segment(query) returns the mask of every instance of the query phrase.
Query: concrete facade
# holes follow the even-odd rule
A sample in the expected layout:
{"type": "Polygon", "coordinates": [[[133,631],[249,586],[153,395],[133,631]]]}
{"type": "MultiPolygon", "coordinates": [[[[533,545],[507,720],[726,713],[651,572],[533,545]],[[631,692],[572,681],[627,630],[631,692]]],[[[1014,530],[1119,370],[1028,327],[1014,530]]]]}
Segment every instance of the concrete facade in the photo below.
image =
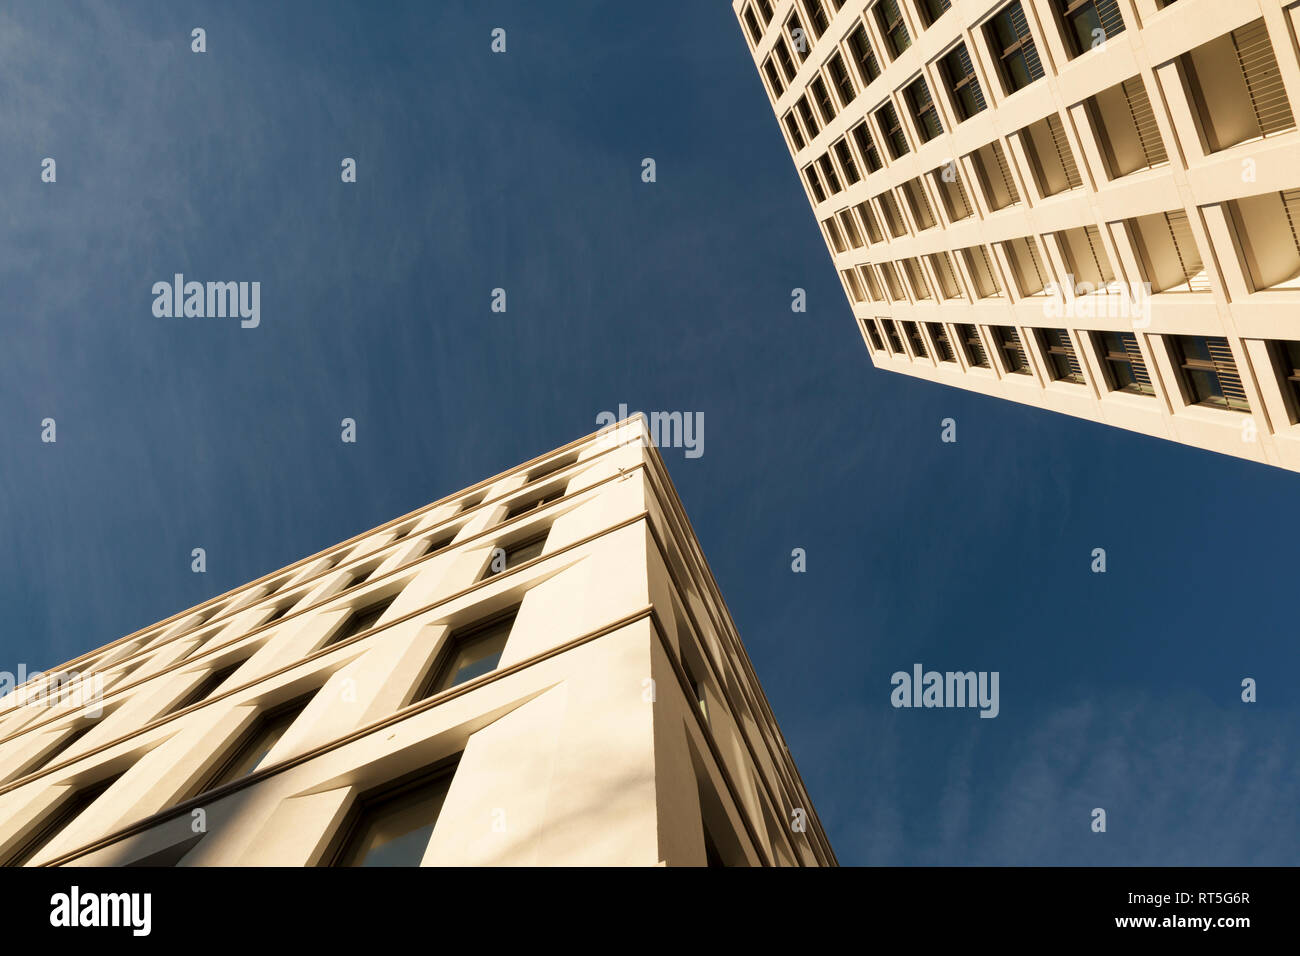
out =
{"type": "Polygon", "coordinates": [[[1267,0],[733,0],[733,7],[875,366],[1293,470],[1300,469],[1300,141],[1294,114],[1300,101],[1299,4],[1267,0]]]}
{"type": "Polygon", "coordinates": [[[400,793],[416,792],[412,813],[427,813],[435,789],[440,805],[414,856],[425,865],[830,865],[836,861],[657,451],[643,443],[644,421],[636,417],[492,478],[34,678],[0,700],[0,859],[10,865],[344,865],[401,831],[400,793]],[[465,671],[455,669],[490,644],[485,633],[505,642],[465,671]]]}

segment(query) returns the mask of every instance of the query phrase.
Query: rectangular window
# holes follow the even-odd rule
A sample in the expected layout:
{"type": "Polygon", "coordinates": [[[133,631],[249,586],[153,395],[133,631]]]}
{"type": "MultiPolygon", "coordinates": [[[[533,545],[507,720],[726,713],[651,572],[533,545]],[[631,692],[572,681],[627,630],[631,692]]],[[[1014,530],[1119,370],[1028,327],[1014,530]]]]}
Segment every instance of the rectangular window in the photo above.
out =
{"type": "Polygon", "coordinates": [[[35,857],[67,827],[123,776],[124,771],[94,783],[82,786],[78,791],[66,797],[52,809],[19,848],[3,865],[10,867],[23,866],[35,857]]]}
{"type": "Polygon", "coordinates": [[[860,79],[864,88],[877,78],[882,71],[872,48],[864,25],[860,23],[848,38],[848,45],[852,60],[858,70],[860,79]]]}
{"type": "Polygon", "coordinates": [[[793,149],[797,152],[803,149],[806,145],[806,141],[793,110],[787,112],[783,118],[784,125],[789,135],[793,149]]]}
{"type": "Polygon", "coordinates": [[[995,141],[981,147],[970,155],[971,162],[975,169],[985,197],[991,211],[996,211],[1006,207],[1018,204],[1020,200],[1018,189],[1012,176],[1000,142],[995,141]]]}
{"type": "Polygon", "coordinates": [[[802,96],[795,102],[795,109],[803,123],[807,138],[810,141],[817,136],[820,131],[820,126],[812,111],[806,96],[802,96]]]}
{"type": "Polygon", "coordinates": [[[944,132],[925,78],[920,77],[904,88],[904,95],[907,102],[921,142],[927,142],[944,132]]]}
{"type": "Polygon", "coordinates": [[[930,177],[940,196],[945,211],[950,221],[955,222],[968,218],[974,213],[955,162],[955,161],[931,171],[930,177]]]}
{"type": "Polygon", "coordinates": [[[895,266],[892,262],[883,262],[878,266],[884,279],[891,301],[900,302],[906,302],[907,300],[895,266]]]}
{"type": "Polygon", "coordinates": [[[1031,237],[1017,237],[1004,242],[1003,247],[1008,257],[1021,296],[1046,295],[1050,276],[1039,254],[1036,241],[1031,237]]]}
{"type": "Polygon", "coordinates": [[[956,361],[946,329],[941,323],[931,322],[926,324],[934,343],[936,355],[941,362],[955,363],[956,361]]]}
{"type": "Polygon", "coordinates": [[[1030,375],[1031,371],[1026,353],[1019,334],[1015,327],[1003,326],[991,326],[996,346],[1001,357],[1004,370],[1009,374],[1019,374],[1030,375]]]}
{"type": "Polygon", "coordinates": [[[865,264],[858,267],[858,270],[866,288],[872,301],[883,301],[885,297],[883,293],[874,271],[870,265],[865,264]]]}
{"type": "Polygon", "coordinates": [[[892,195],[887,192],[880,194],[877,198],[891,236],[895,238],[902,237],[908,233],[900,211],[892,195]]]}
{"type": "Polygon", "coordinates": [[[531,484],[555,474],[569,467],[577,462],[577,453],[572,453],[552,460],[531,470],[527,475],[526,482],[531,484]]]}
{"type": "Polygon", "coordinates": [[[1081,187],[1082,179],[1059,116],[1052,114],[1018,131],[1040,194],[1045,197],[1081,187]]]}
{"type": "Polygon", "coordinates": [[[1130,235],[1141,262],[1144,281],[1150,284],[1152,293],[1165,292],[1204,292],[1210,290],[1209,278],[1204,266],[1185,211],[1180,209],[1140,217],[1129,222],[1130,235]]]}
{"type": "Polygon", "coordinates": [[[909,284],[914,294],[914,298],[919,301],[931,298],[931,293],[923,272],[918,261],[912,257],[902,260],[903,270],[907,276],[909,284]]]}
{"type": "Polygon", "coordinates": [[[1248,413],[1250,406],[1227,339],[1222,337],[1180,336],[1171,338],[1173,355],[1189,399],[1191,403],[1248,413]]]}
{"type": "Polygon", "coordinates": [[[747,6],[744,11],[743,16],[747,31],[750,37],[752,46],[757,47],[761,40],[763,31],[754,12],[753,8],[747,6]]]}
{"type": "Polygon", "coordinates": [[[217,766],[211,775],[190,795],[197,796],[244,777],[255,771],[301,713],[314,695],[315,691],[263,712],[237,745],[217,766]]]}
{"type": "Polygon", "coordinates": [[[878,26],[884,38],[891,55],[891,59],[895,59],[911,45],[911,38],[908,32],[897,0],[881,0],[875,6],[874,11],[878,26]]]}
{"type": "Polygon", "coordinates": [[[971,367],[989,368],[990,364],[987,353],[975,325],[969,324],[960,324],[956,327],[961,344],[968,363],[971,367]]]}
{"type": "Polygon", "coordinates": [[[1085,101],[1085,113],[1097,139],[1108,177],[1113,180],[1132,173],[1165,165],[1168,159],[1149,98],[1140,77],[1135,76],[1102,91],[1085,101]]]}
{"type": "Polygon", "coordinates": [[[812,44],[813,39],[803,27],[797,12],[792,12],[786,22],[786,29],[790,39],[791,45],[801,63],[805,61],[812,44]]]}
{"type": "Polygon", "coordinates": [[[1114,281],[1115,277],[1096,225],[1089,225],[1061,231],[1057,235],[1072,273],[1074,290],[1080,295],[1102,290],[1106,284],[1114,281]],[[1081,290],[1079,286],[1085,282],[1087,286],[1081,290]]]}
{"type": "Polygon", "coordinates": [[[803,4],[814,39],[820,38],[830,23],[825,9],[822,0],[803,0],[803,4]]]}
{"type": "Polygon", "coordinates": [[[892,103],[886,102],[881,108],[876,111],[876,119],[889,150],[892,159],[897,159],[910,151],[898,115],[892,103]]]}
{"type": "Polygon", "coordinates": [[[876,217],[868,202],[864,201],[855,207],[870,243],[877,244],[884,241],[884,237],[876,217]]]}
{"type": "Polygon", "coordinates": [[[829,218],[821,223],[825,233],[828,244],[835,254],[844,253],[847,249],[847,247],[834,218],[829,218]]]}
{"type": "Polygon", "coordinates": [[[772,0],[757,0],[758,8],[765,26],[771,23],[774,14],[772,0]]]}
{"type": "Polygon", "coordinates": [[[560,486],[543,495],[526,498],[512,505],[509,509],[503,521],[508,521],[525,514],[540,509],[546,505],[560,499],[564,493],[564,486],[560,486]]]}
{"type": "Polygon", "coordinates": [[[882,321],[891,350],[895,354],[901,355],[905,354],[905,350],[895,322],[891,319],[883,319],[882,321]]]}
{"type": "Polygon", "coordinates": [[[770,97],[774,102],[779,99],[786,89],[786,84],[778,69],[775,61],[771,55],[764,60],[762,69],[768,81],[770,97]]]}
{"type": "Polygon", "coordinates": [[[1227,203],[1229,218],[1248,271],[1249,278],[1253,291],[1300,289],[1300,188],[1240,198],[1227,203]]]}
{"type": "Polygon", "coordinates": [[[900,187],[919,230],[923,231],[934,227],[938,224],[919,178],[906,181],[900,187]]]}
{"type": "Polygon", "coordinates": [[[1125,25],[1116,0],[1054,0],[1063,30],[1066,46],[1074,57],[1082,54],[1123,32],[1125,25]]]}
{"type": "Polygon", "coordinates": [[[797,70],[785,41],[783,37],[778,37],[773,48],[774,54],[784,73],[786,82],[791,84],[796,76],[797,70]]]}
{"type": "Polygon", "coordinates": [[[1123,332],[1094,332],[1094,342],[1106,368],[1108,383],[1112,390],[1154,397],[1155,391],[1136,337],[1133,333],[1123,332]]]}
{"type": "Polygon", "coordinates": [[[856,91],[851,80],[847,69],[840,54],[837,52],[831,56],[827,63],[826,69],[832,85],[837,93],[841,105],[847,107],[856,96],[856,91]]]}
{"type": "Polygon", "coordinates": [[[827,87],[821,76],[816,76],[810,85],[810,90],[813,100],[816,104],[824,124],[829,124],[836,116],[836,109],[827,87]]]}
{"type": "Polygon", "coordinates": [[[1300,421],[1300,341],[1275,341],[1270,343],[1270,348],[1278,374],[1292,425],[1300,421]]]}
{"type": "Polygon", "coordinates": [[[846,291],[853,303],[861,303],[865,301],[864,293],[855,271],[851,269],[847,270],[842,270],[840,274],[845,285],[846,291]]]}
{"type": "Polygon", "coordinates": [[[421,865],[451,785],[455,770],[455,763],[427,776],[360,798],[344,829],[339,849],[330,861],[332,867],[412,867],[421,865]]]}
{"type": "Polygon", "coordinates": [[[862,248],[864,243],[856,222],[850,209],[846,208],[837,214],[837,218],[841,226],[841,230],[845,237],[853,248],[862,248]]]}
{"type": "Polygon", "coordinates": [[[518,612],[517,607],[488,621],[451,633],[425,683],[417,693],[414,700],[422,700],[489,673],[497,668],[518,612]]]}
{"type": "Polygon", "coordinates": [[[1208,152],[1216,152],[1244,142],[1277,134],[1295,128],[1295,122],[1264,20],[1260,18],[1184,54],[1177,60],[1208,152]]]}
{"type": "Polygon", "coordinates": [[[866,165],[869,173],[877,171],[882,168],[883,164],[878,151],[866,122],[859,122],[852,130],[851,134],[858,151],[866,165]]]}
{"type": "Polygon", "coordinates": [[[873,351],[884,351],[884,346],[882,338],[874,320],[863,319],[862,326],[870,342],[873,351]]]}
{"type": "Polygon", "coordinates": [[[841,138],[832,144],[831,148],[848,185],[856,184],[861,178],[855,159],[845,139],[841,138]]]}
{"type": "Polygon", "coordinates": [[[548,535],[548,530],[506,547],[493,550],[487,567],[480,580],[484,580],[517,567],[542,555],[548,535]]]}
{"type": "Polygon", "coordinates": [[[830,194],[837,194],[842,191],[843,187],[827,153],[822,155],[817,162],[818,170],[823,181],[827,186],[830,194]]]}
{"type": "Polygon", "coordinates": [[[1009,95],[1042,78],[1044,74],[1030,29],[1020,2],[1016,0],[996,13],[984,29],[987,42],[998,64],[1005,93],[1009,95]]]}
{"type": "Polygon", "coordinates": [[[165,714],[171,714],[192,706],[209,697],[239,669],[247,658],[241,658],[236,661],[228,664],[210,673],[177,701],[165,714]]]}
{"type": "Polygon", "coordinates": [[[928,357],[928,351],[922,334],[916,322],[908,321],[901,322],[905,332],[909,340],[912,344],[913,354],[918,357],[924,358],[928,357]]]}
{"type": "Polygon", "coordinates": [[[1002,293],[1001,286],[989,254],[983,246],[973,246],[959,250],[973,281],[978,298],[1000,297],[1002,293]]]}
{"type": "Polygon", "coordinates": [[[939,61],[939,69],[949,93],[954,110],[960,121],[968,119],[985,109],[986,103],[968,51],[964,43],[960,43],[939,61]]]}
{"type": "Polygon", "coordinates": [[[353,611],[344,622],[330,637],[322,647],[328,647],[362,634],[372,629],[392,604],[395,597],[388,597],[353,611]]]}
{"type": "Polygon", "coordinates": [[[1054,381],[1062,381],[1077,384],[1084,384],[1084,374],[1068,331],[1064,329],[1039,329],[1038,333],[1039,343],[1046,358],[1050,377],[1054,381]]]}
{"type": "Polygon", "coordinates": [[[949,257],[949,253],[941,251],[928,256],[933,271],[937,277],[939,285],[939,290],[944,299],[953,300],[961,297],[960,287],[949,257]]]}
{"type": "Polygon", "coordinates": [[[951,4],[950,0],[917,0],[917,6],[918,12],[925,28],[930,26],[945,12],[950,8],[951,4]]]}

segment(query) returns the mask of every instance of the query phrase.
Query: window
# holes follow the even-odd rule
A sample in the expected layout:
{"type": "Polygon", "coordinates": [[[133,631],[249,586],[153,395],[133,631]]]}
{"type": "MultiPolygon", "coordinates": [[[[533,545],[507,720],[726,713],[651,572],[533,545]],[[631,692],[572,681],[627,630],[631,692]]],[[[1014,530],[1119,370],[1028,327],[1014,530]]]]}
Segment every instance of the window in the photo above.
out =
{"type": "Polygon", "coordinates": [[[801,63],[805,60],[810,49],[813,38],[805,31],[796,12],[792,12],[786,22],[786,27],[793,48],[801,63]]]}
{"type": "Polygon", "coordinates": [[[802,96],[795,102],[795,109],[803,123],[809,141],[816,137],[820,131],[820,126],[812,111],[806,96],[802,96]]]}
{"type": "Polygon", "coordinates": [[[846,291],[853,303],[860,303],[865,301],[864,293],[855,271],[851,269],[846,270],[842,270],[840,274],[845,285],[846,291]]]}
{"type": "Polygon", "coordinates": [[[924,77],[919,77],[904,89],[904,94],[910,110],[920,139],[923,143],[932,140],[944,131],[927,84],[924,77]]]}
{"type": "Polygon", "coordinates": [[[815,164],[810,163],[803,171],[809,189],[817,203],[824,202],[827,196],[816,170],[815,164]]]}
{"type": "Polygon", "coordinates": [[[433,773],[371,795],[361,797],[344,832],[346,836],[330,865],[344,867],[383,867],[420,866],[451,785],[455,770],[454,762],[433,773]]]}
{"type": "Polygon", "coordinates": [[[871,346],[874,351],[884,351],[884,346],[883,341],[874,320],[862,320],[862,326],[869,339],[871,346]]]}
{"type": "Polygon", "coordinates": [[[895,322],[891,319],[883,319],[882,321],[891,350],[894,354],[905,354],[905,350],[895,322]]]}
{"type": "Polygon", "coordinates": [[[864,25],[860,22],[848,39],[848,45],[851,57],[859,73],[860,79],[864,88],[879,76],[881,72],[880,66],[872,48],[864,25]]]}
{"type": "Polygon", "coordinates": [[[1101,332],[1094,334],[1094,340],[1106,370],[1109,387],[1113,390],[1154,397],[1155,392],[1136,337],[1133,333],[1121,332],[1101,332]]]}
{"type": "Polygon", "coordinates": [[[883,301],[885,297],[882,292],[881,288],[874,271],[870,265],[865,264],[858,267],[858,270],[870,297],[872,301],[883,301]]]}
{"type": "Polygon", "coordinates": [[[1084,53],[1123,32],[1125,25],[1116,0],[1054,0],[1063,28],[1066,46],[1074,57],[1084,53]]]}
{"type": "Polygon", "coordinates": [[[939,285],[939,291],[944,299],[951,300],[961,298],[960,287],[947,252],[942,251],[928,256],[932,270],[936,275],[939,285]]]}
{"type": "Polygon", "coordinates": [[[419,557],[424,557],[444,549],[452,544],[456,535],[457,531],[453,531],[440,537],[431,537],[428,541],[419,557]]]}
{"type": "Polygon", "coordinates": [[[530,471],[526,479],[527,483],[534,483],[569,467],[577,462],[577,453],[571,453],[537,467],[530,471]]]}
{"type": "Polygon", "coordinates": [[[914,294],[914,298],[919,301],[931,298],[931,291],[917,260],[913,258],[908,258],[901,261],[902,266],[914,294]]]}
{"type": "Polygon", "coordinates": [[[1058,232],[1057,236],[1071,270],[1075,293],[1082,294],[1100,290],[1115,279],[1109,259],[1102,243],[1099,229],[1094,224],[1058,232]]]}
{"type": "Polygon", "coordinates": [[[1210,290],[1209,279],[1205,269],[1185,211],[1181,209],[1139,217],[1128,224],[1134,246],[1141,261],[1144,281],[1150,284],[1152,292],[1201,292],[1210,290]]]}
{"type": "Polygon", "coordinates": [[[843,190],[839,177],[832,164],[828,153],[821,156],[817,162],[819,172],[823,181],[827,186],[831,194],[836,194],[843,190]]]}
{"type": "Polygon", "coordinates": [[[837,112],[827,87],[821,76],[816,76],[810,85],[810,91],[824,122],[828,124],[835,118],[837,112]]]}
{"type": "Polygon", "coordinates": [[[939,70],[947,87],[954,110],[960,122],[970,118],[986,108],[986,103],[968,51],[964,43],[960,43],[939,61],[939,70]]]}
{"type": "Polygon", "coordinates": [[[1030,375],[1031,371],[1026,353],[1019,334],[1015,328],[1006,326],[993,326],[992,331],[997,349],[1001,356],[1005,371],[1010,374],[1019,374],[1030,375]]]}
{"type": "Polygon", "coordinates": [[[223,684],[244,663],[247,658],[240,658],[239,660],[229,664],[211,673],[177,701],[163,716],[171,714],[191,706],[207,698],[223,684]]]}
{"type": "Polygon", "coordinates": [[[923,231],[937,225],[931,206],[926,196],[920,178],[906,181],[900,187],[919,231],[923,231]]]}
{"type": "Polygon", "coordinates": [[[883,164],[876,146],[866,123],[862,121],[852,129],[851,134],[859,153],[866,164],[869,173],[881,169],[883,164]]]}
{"type": "Polygon", "coordinates": [[[1019,131],[1019,135],[1026,152],[1040,194],[1045,197],[1081,187],[1082,179],[1060,119],[1055,113],[1019,131]]]}
{"type": "Polygon", "coordinates": [[[345,641],[372,629],[394,601],[394,597],[389,597],[361,608],[354,610],[322,647],[328,647],[345,641]]]}
{"type": "Polygon", "coordinates": [[[843,234],[853,248],[860,248],[864,246],[863,240],[854,218],[850,209],[846,208],[837,214],[843,234]]]}
{"type": "Polygon", "coordinates": [[[792,82],[796,76],[797,70],[785,41],[783,37],[778,37],[773,48],[773,52],[785,75],[786,82],[792,82]]]}
{"type": "Polygon", "coordinates": [[[891,235],[896,238],[906,235],[907,230],[896,202],[890,193],[886,192],[879,195],[877,199],[880,204],[882,212],[891,235]]]}
{"type": "Polygon", "coordinates": [[[768,81],[770,98],[774,101],[778,100],[785,91],[785,82],[777,67],[773,57],[769,56],[764,60],[762,70],[768,81]]]}
{"type": "Polygon", "coordinates": [[[946,329],[941,323],[930,322],[926,324],[934,343],[936,355],[941,362],[955,363],[956,359],[951,346],[946,329]]]}
{"type": "Polygon", "coordinates": [[[855,207],[867,235],[867,239],[873,244],[883,242],[884,238],[877,220],[868,202],[864,201],[855,207]]]}
{"type": "Polygon", "coordinates": [[[832,217],[822,222],[822,226],[825,231],[828,244],[832,249],[834,253],[844,253],[847,249],[846,244],[840,232],[835,219],[832,217]]]}
{"type": "Polygon", "coordinates": [[[827,62],[827,73],[843,107],[848,106],[856,96],[856,91],[851,80],[847,69],[840,54],[836,52],[827,62]]]}
{"type": "Polygon", "coordinates": [[[1008,257],[1021,296],[1046,295],[1050,276],[1039,254],[1036,241],[1031,237],[1018,237],[1005,241],[1002,245],[1008,257]]]}
{"type": "Polygon", "coordinates": [[[961,344],[967,360],[968,364],[974,367],[989,368],[990,366],[987,353],[975,325],[967,324],[960,324],[956,327],[961,344]]]}
{"type": "Polygon", "coordinates": [[[550,529],[542,533],[502,549],[494,549],[487,568],[480,581],[516,567],[541,555],[550,529]]]}
{"type": "Polygon", "coordinates": [[[784,125],[789,135],[793,148],[796,152],[803,149],[806,145],[806,141],[800,128],[793,110],[787,112],[783,118],[784,125]]]}
{"type": "Polygon", "coordinates": [[[1235,199],[1227,204],[1236,239],[1246,265],[1252,291],[1300,289],[1300,188],[1235,199]]]}
{"type": "Polygon", "coordinates": [[[1039,341],[1047,360],[1049,375],[1053,381],[1062,381],[1077,384],[1084,384],[1084,375],[1068,331],[1064,329],[1043,329],[1038,331],[1039,341]]]}
{"type": "Polygon", "coordinates": [[[425,685],[416,695],[415,700],[428,698],[495,670],[500,660],[518,611],[517,607],[488,621],[451,633],[425,685]]]}
{"type": "Polygon", "coordinates": [[[1240,143],[1277,134],[1295,127],[1295,122],[1273,51],[1265,21],[1261,18],[1183,54],[1177,61],[1208,152],[1216,152],[1240,143]]]}
{"type": "Polygon", "coordinates": [[[482,503],[486,496],[486,492],[481,492],[472,496],[465,500],[460,510],[460,513],[465,513],[477,507],[482,503]]]}
{"type": "Polygon", "coordinates": [[[263,712],[240,742],[192,794],[197,796],[244,777],[254,772],[300,714],[314,695],[315,691],[263,712]]]}
{"type": "Polygon", "coordinates": [[[297,599],[290,599],[274,609],[270,616],[260,623],[262,627],[281,620],[297,603],[297,599]]]}
{"type": "Polygon", "coordinates": [[[1020,203],[1019,192],[1009,168],[1000,142],[995,141],[982,147],[969,155],[983,190],[984,195],[991,211],[995,211],[1020,203]]]}
{"type": "Polygon", "coordinates": [[[1010,95],[1042,77],[1044,73],[1020,1],[1016,0],[996,14],[984,28],[986,39],[998,64],[1005,92],[1010,95]]]}
{"type": "Polygon", "coordinates": [[[898,115],[892,103],[886,102],[876,113],[876,118],[889,149],[891,158],[897,159],[910,151],[898,115]]]}
{"type": "Polygon", "coordinates": [[[977,298],[999,297],[1003,292],[987,250],[982,246],[973,246],[960,250],[975,286],[977,298]]]}
{"type": "Polygon", "coordinates": [[[1097,139],[1108,177],[1113,180],[1132,173],[1164,165],[1168,160],[1150,101],[1141,78],[1135,76],[1102,91],[1085,101],[1085,113],[1097,139]]]}
{"type": "Polygon", "coordinates": [[[955,161],[931,171],[931,180],[937,189],[949,220],[955,222],[968,218],[973,215],[973,208],[960,177],[955,161]]]}
{"type": "Polygon", "coordinates": [[[913,352],[917,357],[928,358],[928,351],[925,344],[924,338],[916,322],[908,321],[902,323],[905,332],[912,345],[913,352]]]}
{"type": "Polygon", "coordinates": [[[341,594],[353,589],[364,583],[379,566],[381,562],[377,561],[372,561],[352,572],[348,582],[336,593],[341,594]]]}
{"type": "Polygon", "coordinates": [[[911,45],[911,38],[908,32],[897,0],[880,0],[874,9],[876,20],[891,55],[894,60],[911,45]]]}
{"type": "Polygon", "coordinates": [[[918,12],[925,28],[930,26],[945,12],[950,8],[951,4],[950,0],[917,0],[917,6],[918,12]]]}
{"type": "Polygon", "coordinates": [[[543,495],[525,499],[512,505],[503,520],[508,521],[527,513],[537,510],[561,498],[564,493],[564,487],[560,486],[543,495]]]}
{"type": "Polygon", "coordinates": [[[1270,349],[1281,380],[1281,387],[1288,406],[1292,424],[1300,420],[1300,341],[1275,341],[1270,344],[1270,349]]]}
{"type": "Polygon", "coordinates": [[[861,177],[856,163],[845,139],[841,138],[834,143],[831,148],[848,184],[852,185],[860,181],[861,177]]]}
{"type": "Polygon", "coordinates": [[[51,811],[16,853],[5,862],[5,866],[23,866],[32,859],[115,783],[125,771],[83,787],[70,796],[65,798],[51,811]]]}
{"type": "Polygon", "coordinates": [[[830,23],[825,9],[822,0],[803,0],[803,4],[814,38],[820,38],[830,23]]]}
{"type": "Polygon", "coordinates": [[[885,281],[890,300],[897,302],[906,302],[907,298],[893,262],[882,262],[878,266],[885,281]]]}
{"type": "Polygon", "coordinates": [[[743,13],[743,17],[745,25],[753,46],[757,46],[761,40],[763,32],[752,7],[747,6],[743,13]]]}
{"type": "Polygon", "coordinates": [[[773,6],[771,0],[757,0],[758,8],[765,26],[769,24],[773,17],[773,6]]]}
{"type": "Polygon", "coordinates": [[[1189,403],[1248,413],[1250,406],[1227,339],[1220,337],[1181,336],[1174,336],[1171,343],[1176,365],[1180,370],[1189,403]]]}

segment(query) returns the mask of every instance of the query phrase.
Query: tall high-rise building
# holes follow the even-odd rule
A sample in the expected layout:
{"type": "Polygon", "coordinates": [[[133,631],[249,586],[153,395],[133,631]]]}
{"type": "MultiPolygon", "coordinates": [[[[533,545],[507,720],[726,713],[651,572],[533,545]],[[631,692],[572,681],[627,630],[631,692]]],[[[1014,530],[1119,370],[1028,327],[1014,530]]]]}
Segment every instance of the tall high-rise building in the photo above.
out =
{"type": "Polygon", "coordinates": [[[1300,142],[1295,113],[1300,100],[1299,6],[1280,0],[733,0],[733,6],[875,366],[1294,470],[1300,469],[1300,142]]]}
{"type": "Polygon", "coordinates": [[[635,416],[30,679],[0,700],[0,862],[9,865],[835,865],[833,854],[644,420],[635,416]]]}

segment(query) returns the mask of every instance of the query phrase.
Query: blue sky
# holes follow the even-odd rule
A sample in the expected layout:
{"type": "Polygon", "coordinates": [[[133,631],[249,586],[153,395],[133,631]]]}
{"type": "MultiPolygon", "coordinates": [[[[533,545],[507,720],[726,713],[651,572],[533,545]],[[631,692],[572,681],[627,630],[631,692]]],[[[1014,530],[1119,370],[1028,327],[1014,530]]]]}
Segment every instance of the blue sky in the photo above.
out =
{"type": "Polygon", "coordinates": [[[862,864],[1292,864],[1300,799],[1294,563],[1296,475],[873,369],[728,3],[476,3],[28,4],[0,11],[0,167],[6,182],[0,252],[5,344],[0,353],[0,636],[5,668],[51,666],[584,434],[617,405],[704,413],[704,455],[664,450],[670,470],[841,863],[862,864]],[[890,707],[890,674],[919,662],[932,669],[999,671],[1001,715],[890,707]],[[178,271],[195,280],[260,280],[262,324],[154,318],[150,286],[178,271]],[[358,183],[340,184],[341,157],[358,159],[358,183]],[[1240,702],[1241,678],[1259,680],[1259,703],[1240,702]],[[192,547],[207,549],[208,574],[190,573],[192,547]],[[341,418],[357,419],[358,443],[339,442],[341,418]],[[492,28],[507,29],[508,53],[489,53],[492,28]],[[206,28],[208,53],[189,52],[192,27],[206,28]],[[808,290],[808,313],[790,312],[791,288],[808,290]],[[492,288],[507,288],[508,313],[489,311],[492,288]],[[939,442],[942,418],[957,419],[958,443],[939,442]],[[39,442],[42,418],[57,419],[57,444],[39,442]],[[1090,573],[1092,548],[1107,549],[1108,573],[1090,573]],[[57,184],[39,182],[43,157],[57,159],[57,184]],[[1090,832],[1091,808],[1107,809],[1107,833],[1090,832]],[[658,182],[641,182],[642,158],[656,159],[658,182]],[[794,547],[807,549],[807,573],[791,573],[794,547]]]}

